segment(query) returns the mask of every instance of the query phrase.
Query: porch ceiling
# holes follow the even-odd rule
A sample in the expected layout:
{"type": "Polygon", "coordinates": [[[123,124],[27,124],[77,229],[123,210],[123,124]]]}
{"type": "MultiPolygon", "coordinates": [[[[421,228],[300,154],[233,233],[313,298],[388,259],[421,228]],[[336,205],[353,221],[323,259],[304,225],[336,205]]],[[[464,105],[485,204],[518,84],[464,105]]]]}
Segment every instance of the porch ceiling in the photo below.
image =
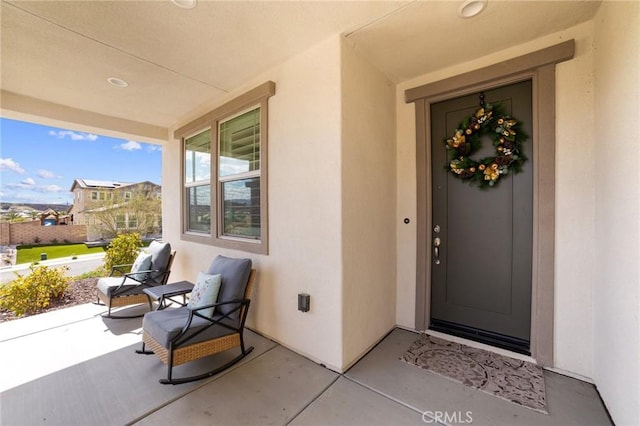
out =
{"type": "Polygon", "coordinates": [[[180,9],[168,1],[25,1],[1,0],[1,88],[5,92],[99,114],[165,128],[177,124],[200,105],[223,96],[272,67],[334,34],[344,34],[353,44],[396,83],[427,72],[482,56],[568,27],[590,19],[600,4],[595,1],[509,2],[490,0],[487,9],[477,18],[464,20],[456,17],[459,1],[325,1],[303,2],[266,1],[199,1],[195,9],[180,9]],[[107,77],[118,77],[130,83],[126,89],[110,86],[107,77]]]}

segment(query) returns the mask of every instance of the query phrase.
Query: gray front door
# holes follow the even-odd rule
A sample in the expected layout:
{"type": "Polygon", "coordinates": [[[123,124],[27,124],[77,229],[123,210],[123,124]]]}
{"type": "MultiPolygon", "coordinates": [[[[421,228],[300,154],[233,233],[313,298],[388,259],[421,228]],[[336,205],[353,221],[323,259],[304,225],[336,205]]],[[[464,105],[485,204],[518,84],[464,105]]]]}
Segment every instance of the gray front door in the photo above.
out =
{"type": "MultiPolygon", "coordinates": [[[[485,102],[500,105],[504,113],[516,119],[529,136],[522,146],[527,159],[520,174],[510,173],[500,178],[496,186],[486,189],[473,186],[452,175],[448,167],[449,161],[443,140],[451,138],[460,122],[474,113],[479,107],[479,93],[437,103],[431,104],[432,178],[432,223],[431,238],[432,268],[430,328],[529,354],[531,308],[533,192],[532,101],[531,80],[483,92],[485,102]],[[433,242],[439,237],[437,252],[433,242]]],[[[484,136],[480,150],[471,156],[474,160],[495,155],[495,149],[489,136],[484,136]]]]}

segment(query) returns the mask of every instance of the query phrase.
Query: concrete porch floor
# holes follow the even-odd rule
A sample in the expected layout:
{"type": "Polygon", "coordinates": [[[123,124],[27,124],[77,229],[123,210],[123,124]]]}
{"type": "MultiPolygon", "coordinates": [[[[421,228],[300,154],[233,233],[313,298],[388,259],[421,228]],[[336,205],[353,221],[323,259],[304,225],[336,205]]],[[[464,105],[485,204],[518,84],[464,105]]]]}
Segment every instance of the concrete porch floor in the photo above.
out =
{"type": "MultiPolygon", "coordinates": [[[[165,375],[166,368],[156,357],[134,354],[139,344],[141,319],[109,320],[98,316],[105,308],[89,304],[0,324],[0,425],[90,425],[113,425],[134,424],[157,425],[388,425],[453,424],[498,425],[605,425],[612,424],[593,385],[551,372],[545,371],[548,415],[521,407],[399,361],[399,357],[417,337],[416,333],[395,329],[353,367],[342,375],[327,369],[251,331],[247,331],[246,339],[255,349],[243,362],[207,380],[178,386],[163,386],[156,381],[165,375]]],[[[225,355],[197,361],[175,372],[184,373],[222,360],[225,355]]]]}

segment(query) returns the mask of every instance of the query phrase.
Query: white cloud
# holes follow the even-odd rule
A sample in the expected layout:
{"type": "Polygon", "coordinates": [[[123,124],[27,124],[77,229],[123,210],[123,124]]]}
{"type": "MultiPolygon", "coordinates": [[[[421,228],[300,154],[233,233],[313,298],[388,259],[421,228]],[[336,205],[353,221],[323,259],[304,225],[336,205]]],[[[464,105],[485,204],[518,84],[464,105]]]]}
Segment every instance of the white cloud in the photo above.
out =
{"type": "Polygon", "coordinates": [[[142,148],[140,143],[131,140],[127,142],[119,145],[117,147],[124,150],[129,151],[139,150],[142,148]]]}
{"type": "Polygon", "coordinates": [[[16,173],[21,174],[25,173],[25,170],[16,162],[13,159],[9,158],[4,159],[0,158],[0,171],[9,170],[7,171],[12,171],[16,173]]]}
{"type": "Polygon", "coordinates": [[[30,191],[40,193],[48,193],[52,192],[55,193],[63,191],[63,188],[57,185],[36,185],[32,178],[28,178],[20,183],[10,183],[6,184],[7,188],[23,190],[24,191],[30,191]]]}
{"type": "Polygon", "coordinates": [[[158,151],[162,151],[162,147],[160,145],[152,144],[147,144],[147,151],[150,152],[158,151]]]}
{"type": "Polygon", "coordinates": [[[64,189],[57,185],[48,185],[46,186],[41,187],[42,191],[40,192],[60,192],[64,189]]]}
{"type": "Polygon", "coordinates": [[[94,141],[98,139],[98,136],[94,134],[77,132],[65,130],[60,130],[56,131],[53,130],[49,131],[49,135],[57,137],[59,139],[63,139],[68,137],[72,140],[83,140],[94,141]]]}
{"type": "Polygon", "coordinates": [[[46,179],[60,178],[62,176],[58,176],[53,173],[53,172],[43,169],[39,169],[37,175],[40,177],[46,179]]]}
{"type": "Polygon", "coordinates": [[[73,202],[71,193],[68,190],[57,185],[48,185],[30,184],[31,179],[26,179],[21,182],[4,183],[0,189],[0,200],[7,202],[51,203],[69,204],[73,202]]]}
{"type": "Polygon", "coordinates": [[[233,174],[243,173],[249,171],[250,166],[249,161],[245,160],[237,159],[229,157],[220,157],[220,172],[222,176],[233,174]]]}
{"type": "Polygon", "coordinates": [[[33,189],[33,186],[25,183],[20,182],[22,183],[8,183],[7,182],[6,187],[10,188],[19,189],[33,189]]]}
{"type": "Polygon", "coordinates": [[[5,185],[7,188],[18,189],[30,189],[31,187],[32,186],[22,183],[8,183],[5,185]]]}

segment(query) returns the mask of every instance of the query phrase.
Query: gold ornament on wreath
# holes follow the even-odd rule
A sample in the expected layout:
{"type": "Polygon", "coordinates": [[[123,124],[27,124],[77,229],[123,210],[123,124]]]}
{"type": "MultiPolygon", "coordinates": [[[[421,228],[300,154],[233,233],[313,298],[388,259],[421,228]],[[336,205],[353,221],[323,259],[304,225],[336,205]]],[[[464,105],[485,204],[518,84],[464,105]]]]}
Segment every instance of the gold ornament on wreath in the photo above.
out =
{"type": "Polygon", "coordinates": [[[526,160],[521,148],[522,143],[527,139],[527,135],[520,129],[520,124],[516,119],[501,113],[498,105],[485,104],[484,95],[480,93],[480,106],[474,114],[464,119],[459,125],[451,138],[445,139],[444,143],[449,154],[449,163],[447,167],[454,176],[472,184],[476,184],[481,188],[494,187],[506,174],[522,172],[522,166],[526,160]],[[496,151],[494,156],[486,157],[476,161],[469,157],[481,148],[481,140],[483,136],[490,136],[496,151]]]}

